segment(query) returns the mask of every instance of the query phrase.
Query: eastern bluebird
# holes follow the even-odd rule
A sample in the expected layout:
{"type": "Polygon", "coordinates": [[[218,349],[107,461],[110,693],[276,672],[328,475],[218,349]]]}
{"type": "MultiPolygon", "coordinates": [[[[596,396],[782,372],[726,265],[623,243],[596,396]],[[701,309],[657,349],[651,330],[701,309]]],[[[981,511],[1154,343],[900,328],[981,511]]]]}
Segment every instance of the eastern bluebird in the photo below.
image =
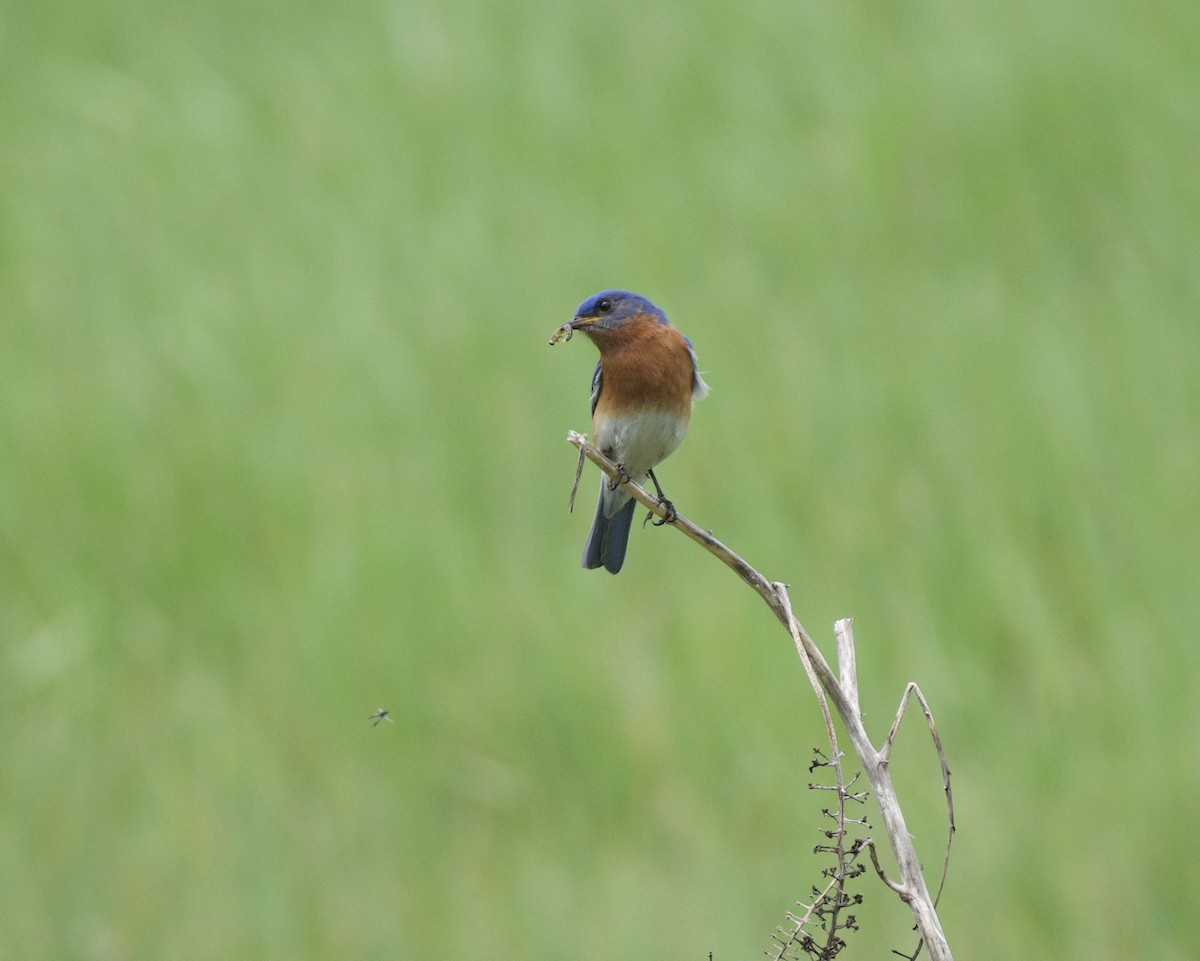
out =
{"type": "MultiPolygon", "coordinates": [[[[606,290],[589,297],[579,306],[573,319],[559,330],[568,334],[581,329],[601,352],[591,385],[593,443],[611,460],[620,465],[629,478],[639,481],[649,475],[661,501],[668,504],[652,470],[678,447],[685,434],[694,403],[709,391],[697,370],[695,354],[690,341],[670,324],[665,314],[646,298],[623,290],[606,290]]],[[[615,575],[622,567],[636,502],[620,484],[603,476],[595,518],[582,557],[583,568],[592,569],[602,566],[615,575]]]]}

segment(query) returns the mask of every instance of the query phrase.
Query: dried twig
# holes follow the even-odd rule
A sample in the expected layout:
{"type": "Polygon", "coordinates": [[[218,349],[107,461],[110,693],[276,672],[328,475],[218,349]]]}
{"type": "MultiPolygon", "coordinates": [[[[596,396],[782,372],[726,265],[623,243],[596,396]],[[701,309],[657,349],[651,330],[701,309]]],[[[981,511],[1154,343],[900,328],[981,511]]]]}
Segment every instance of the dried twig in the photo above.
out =
{"type": "MultiPolygon", "coordinates": [[[[785,584],[771,582],[724,544],[676,512],[667,522],[719,558],[764,600],[792,637],[810,680],[815,679],[839,716],[877,802],[900,875],[897,881],[888,879],[876,857],[872,840],[864,840],[880,877],[911,908],[919,935],[934,961],[952,961],[952,956],[903,816],[887,764],[891,748],[908,698],[915,694],[925,714],[941,760],[949,813],[951,838],[954,830],[948,765],[926,701],[914,684],[906,689],[899,712],[882,750],[876,750],[865,730],[860,713],[853,637],[850,619],[839,620],[835,627],[840,677],[835,676],[818,647],[794,616],[785,584]]],[[[578,433],[570,431],[567,439],[613,480],[619,477],[618,467],[578,433]]],[[[626,486],[633,497],[661,519],[669,516],[666,508],[640,485],[631,481],[626,486]]]]}

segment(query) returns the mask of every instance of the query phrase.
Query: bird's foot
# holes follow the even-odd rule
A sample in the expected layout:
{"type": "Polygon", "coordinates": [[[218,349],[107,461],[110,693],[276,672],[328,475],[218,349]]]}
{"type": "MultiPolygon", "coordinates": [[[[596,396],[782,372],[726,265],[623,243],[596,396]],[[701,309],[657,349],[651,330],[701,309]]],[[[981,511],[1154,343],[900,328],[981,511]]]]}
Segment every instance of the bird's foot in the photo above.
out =
{"type": "MultiPolygon", "coordinates": [[[[677,512],[672,502],[661,496],[658,501],[658,506],[664,508],[665,512],[664,516],[654,519],[652,523],[653,526],[662,526],[668,523],[674,523],[678,516],[677,512]]],[[[655,517],[654,512],[650,510],[643,524],[643,528],[646,522],[655,517]]]]}
{"type": "Polygon", "coordinates": [[[632,481],[632,476],[623,463],[616,464],[617,476],[609,480],[608,487],[609,490],[615,490],[621,483],[628,483],[632,481]]]}

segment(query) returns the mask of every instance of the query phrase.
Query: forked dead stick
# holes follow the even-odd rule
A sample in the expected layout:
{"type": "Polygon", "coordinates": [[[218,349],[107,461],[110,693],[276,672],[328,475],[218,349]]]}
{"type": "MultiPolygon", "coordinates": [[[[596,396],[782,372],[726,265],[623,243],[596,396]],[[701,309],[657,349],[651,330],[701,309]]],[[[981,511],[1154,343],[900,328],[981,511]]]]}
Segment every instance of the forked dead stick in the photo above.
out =
{"type": "MultiPolygon", "coordinates": [[[[855,649],[850,619],[839,620],[835,628],[840,678],[834,674],[820,650],[795,617],[785,583],[769,581],[739,555],[679,513],[666,521],[725,563],[764,600],[792,638],[806,668],[824,690],[842,722],[876,800],[898,868],[899,878],[891,879],[880,865],[873,840],[866,841],[878,875],[911,909],[921,941],[916,953],[926,946],[933,961],[953,961],[936,909],[945,879],[945,870],[955,829],[949,769],[929,705],[916,684],[910,683],[905,689],[897,715],[881,750],[874,747],[863,725],[859,703],[855,649]],[[937,897],[931,897],[888,770],[891,749],[908,703],[914,695],[922,709],[941,762],[949,825],[946,854],[937,897]]],[[[570,431],[567,440],[614,481],[621,476],[617,466],[577,432],[570,431]]],[[[639,484],[631,481],[626,484],[631,495],[657,517],[667,518],[667,509],[639,484]]]]}

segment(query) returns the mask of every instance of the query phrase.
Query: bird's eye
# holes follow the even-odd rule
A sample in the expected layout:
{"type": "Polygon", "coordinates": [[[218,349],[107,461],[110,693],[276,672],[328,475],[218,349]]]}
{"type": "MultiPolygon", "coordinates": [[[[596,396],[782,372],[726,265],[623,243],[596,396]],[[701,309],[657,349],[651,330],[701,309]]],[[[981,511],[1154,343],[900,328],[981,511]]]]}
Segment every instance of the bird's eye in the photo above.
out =
{"type": "Polygon", "coordinates": [[[596,309],[597,313],[606,314],[612,310],[613,306],[612,300],[605,298],[597,302],[596,309]]]}

